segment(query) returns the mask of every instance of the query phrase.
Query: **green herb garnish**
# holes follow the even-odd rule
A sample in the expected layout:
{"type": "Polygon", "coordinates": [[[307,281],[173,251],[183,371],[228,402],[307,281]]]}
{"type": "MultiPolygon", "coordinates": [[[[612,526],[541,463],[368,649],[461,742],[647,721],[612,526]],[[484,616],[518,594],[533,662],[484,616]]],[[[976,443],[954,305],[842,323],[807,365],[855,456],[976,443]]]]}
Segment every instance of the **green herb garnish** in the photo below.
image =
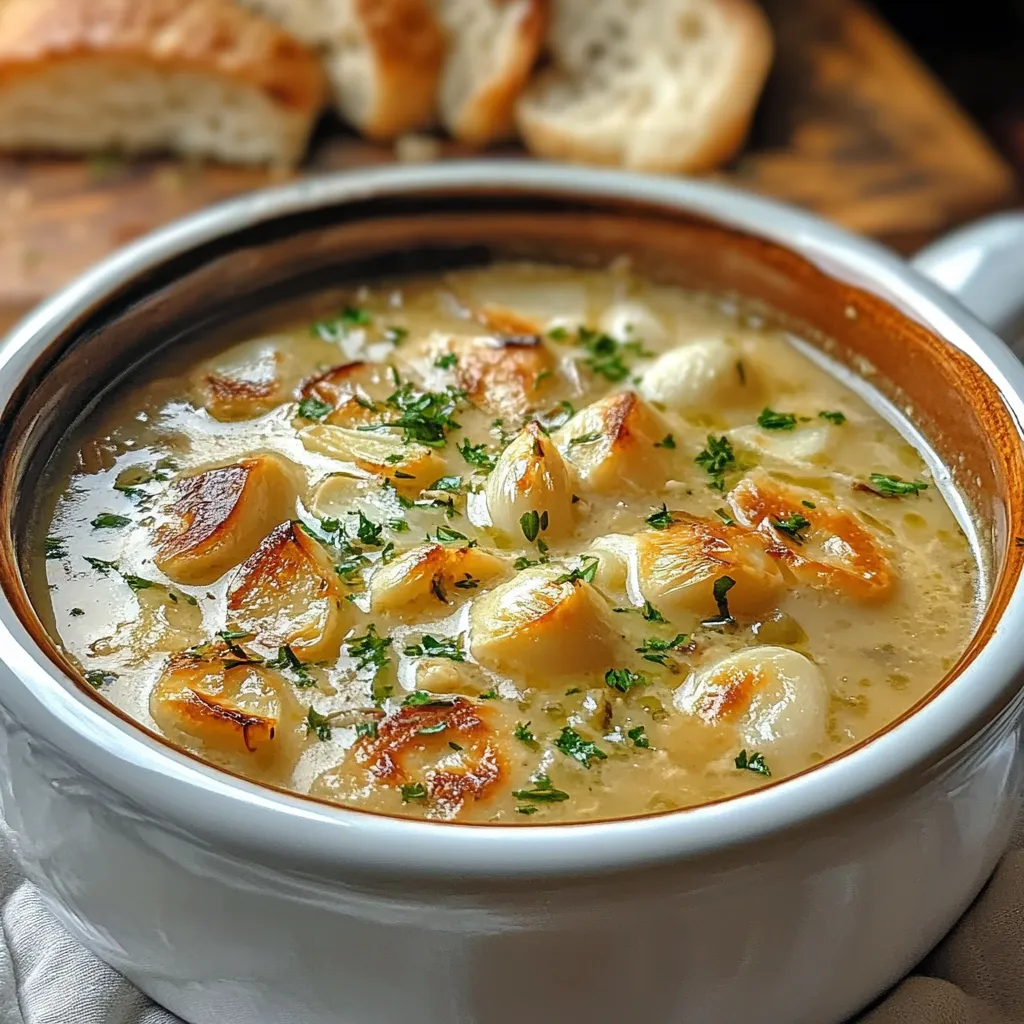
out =
{"type": "Polygon", "coordinates": [[[443,658],[457,662],[465,662],[465,656],[461,646],[461,637],[457,638],[438,639],[429,635],[422,635],[420,644],[406,646],[403,653],[407,656],[416,658],[427,657],[443,658]]]}
{"type": "Polygon", "coordinates": [[[529,721],[525,723],[517,723],[514,732],[514,737],[529,746],[537,746],[536,738],[530,727],[531,723],[529,721]]]}
{"type": "Polygon", "coordinates": [[[645,685],[647,681],[643,676],[626,669],[614,669],[606,672],[605,677],[606,684],[622,693],[626,693],[638,686],[645,685]]]}
{"type": "Polygon", "coordinates": [[[556,584],[581,582],[593,583],[600,560],[594,556],[585,555],[580,557],[580,564],[568,573],[561,575],[554,580],[556,584]]]}
{"type": "MultiPolygon", "coordinates": [[[[290,645],[286,644],[278,649],[278,653],[275,659],[266,663],[268,667],[290,672],[295,676],[296,687],[303,688],[315,687],[317,683],[304,664],[295,654],[290,645]]],[[[221,637],[228,636],[222,632],[221,637]]]]}
{"type": "Polygon", "coordinates": [[[332,732],[328,717],[317,712],[312,706],[309,706],[306,718],[306,734],[315,733],[319,741],[329,741],[332,736],[332,732]]]}
{"type": "Polygon", "coordinates": [[[570,798],[566,792],[554,788],[553,784],[546,774],[539,774],[530,779],[534,784],[533,790],[525,790],[513,791],[512,795],[517,799],[531,801],[537,803],[551,803],[562,802],[570,798]]]}
{"type": "Polygon", "coordinates": [[[425,785],[422,783],[418,783],[403,784],[400,788],[402,802],[406,803],[414,801],[423,801],[427,799],[428,795],[425,785]]]}
{"type": "Polygon", "coordinates": [[[607,759],[607,755],[596,746],[593,742],[585,740],[580,734],[570,727],[565,726],[553,745],[564,754],[576,760],[589,769],[593,759],[602,760],[607,759]]]}
{"type": "Polygon", "coordinates": [[[117,673],[111,671],[95,669],[84,672],[84,676],[87,682],[92,686],[97,689],[117,681],[119,677],[117,673]]]}
{"type": "MultiPolygon", "coordinates": [[[[45,558],[49,560],[56,559],[62,559],[68,557],[69,553],[66,547],[66,543],[63,539],[55,537],[47,537],[45,540],[45,558]]],[[[113,566],[115,563],[104,563],[108,567],[113,566]]]]}
{"type": "Polygon", "coordinates": [[[765,407],[759,415],[757,419],[758,426],[765,430],[777,430],[790,431],[794,429],[797,422],[796,414],[786,413],[780,413],[765,407]]]}
{"type": "Polygon", "coordinates": [[[919,494],[923,490],[928,489],[928,484],[922,481],[906,481],[899,477],[876,473],[872,473],[869,477],[871,484],[870,488],[865,485],[861,486],[883,497],[890,498],[895,498],[919,494]]]}
{"type": "Polygon", "coordinates": [[[627,731],[627,736],[633,743],[634,747],[641,748],[650,748],[650,743],[649,738],[645,735],[645,726],[637,726],[627,731]]]}
{"type": "Polygon", "coordinates": [[[458,448],[459,452],[467,463],[485,472],[493,470],[495,463],[495,458],[487,453],[487,445],[483,443],[476,445],[471,444],[467,437],[458,448]]]}
{"type": "Polygon", "coordinates": [[[662,613],[648,601],[646,601],[642,610],[642,615],[645,620],[655,623],[665,623],[666,620],[662,613]]]}
{"type": "Polygon", "coordinates": [[[673,434],[669,433],[659,442],[655,442],[654,447],[668,449],[676,449],[677,446],[673,434]]]}
{"type": "Polygon", "coordinates": [[[570,438],[566,447],[589,444],[601,440],[604,436],[603,432],[597,431],[592,432],[570,438]]]}
{"type": "Polygon", "coordinates": [[[843,425],[846,421],[846,415],[840,411],[827,411],[823,410],[818,413],[818,417],[835,425],[843,425]]]}
{"type": "Polygon", "coordinates": [[[522,514],[520,518],[520,525],[523,533],[527,540],[531,543],[535,542],[541,530],[541,515],[535,510],[531,510],[522,514]]]}
{"type": "Polygon", "coordinates": [[[704,468],[712,479],[710,484],[712,488],[720,491],[724,490],[724,473],[735,465],[735,453],[728,438],[724,436],[717,437],[709,434],[707,438],[707,446],[695,458],[696,464],[704,468]]]}
{"type": "Polygon", "coordinates": [[[304,419],[314,421],[321,421],[333,411],[334,407],[330,404],[322,401],[313,396],[309,396],[301,400],[298,406],[298,416],[304,419]]]}
{"type": "Polygon", "coordinates": [[[96,529],[113,529],[122,528],[131,524],[131,520],[127,517],[107,512],[97,515],[91,522],[91,526],[96,529]]]}
{"type": "Polygon", "coordinates": [[[634,650],[642,655],[644,660],[664,666],[668,665],[668,652],[684,647],[688,642],[689,638],[687,634],[677,634],[675,638],[669,641],[652,638],[645,638],[643,646],[634,650]]]}
{"type": "Polygon", "coordinates": [[[806,538],[802,532],[808,529],[811,525],[810,521],[799,512],[792,512],[784,518],[771,517],[770,521],[774,527],[798,545],[805,543],[806,538]]]}
{"type": "Polygon", "coordinates": [[[771,777],[771,772],[762,754],[755,752],[749,755],[745,749],[739,752],[735,759],[735,767],[740,770],[747,770],[767,777],[771,777]]]}
{"type": "Polygon", "coordinates": [[[647,524],[655,529],[662,530],[667,528],[677,521],[672,516],[667,510],[667,506],[664,503],[659,510],[657,510],[646,519],[647,524]]]}
{"type": "Polygon", "coordinates": [[[728,576],[722,576],[715,580],[713,587],[713,595],[718,608],[718,615],[702,621],[702,625],[709,627],[721,627],[733,624],[735,621],[730,612],[727,597],[728,593],[735,585],[735,580],[728,576]]]}
{"type": "Polygon", "coordinates": [[[370,623],[365,634],[344,642],[348,654],[357,660],[357,669],[362,670],[372,666],[377,674],[392,663],[387,651],[392,647],[392,638],[378,636],[375,625],[370,623]]]}
{"type": "Polygon", "coordinates": [[[456,353],[449,353],[437,356],[433,363],[436,368],[445,370],[450,369],[457,365],[458,361],[458,357],[456,353]]]}

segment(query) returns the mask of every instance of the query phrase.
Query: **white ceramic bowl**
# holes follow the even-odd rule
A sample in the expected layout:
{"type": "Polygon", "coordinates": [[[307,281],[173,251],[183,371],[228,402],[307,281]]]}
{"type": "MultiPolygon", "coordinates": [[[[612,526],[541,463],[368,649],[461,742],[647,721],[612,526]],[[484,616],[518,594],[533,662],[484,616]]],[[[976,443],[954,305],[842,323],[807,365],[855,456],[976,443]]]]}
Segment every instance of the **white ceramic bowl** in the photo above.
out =
{"type": "MultiPolygon", "coordinates": [[[[24,868],[73,935],[158,1001],[194,1024],[486,1024],[647,1021],[663,1024],[826,1024],[843,1020],[900,977],[941,935],[975,895],[1003,850],[1021,793],[1022,554],[1012,543],[1019,500],[1024,372],[1004,345],[959,304],[891,253],[798,211],[707,184],[523,163],[487,162],[385,170],[307,181],[236,200],[164,229],[111,258],[32,314],[0,346],[0,426],[6,438],[0,485],[0,799],[24,868]],[[560,826],[478,827],[405,820],[339,808],[249,783],[176,751],[132,724],[75,680],[43,638],[21,588],[16,561],[40,464],[68,423],[110,379],[205,315],[294,290],[294,280],[412,265],[393,254],[413,250],[436,266],[452,259],[473,259],[474,243],[576,257],[629,249],[676,277],[710,274],[744,292],[753,286],[838,331],[892,332],[879,359],[914,364],[902,389],[928,411],[931,373],[960,412],[925,416],[920,430],[946,454],[962,452],[996,595],[971,651],[935,694],[895,727],[838,759],[755,793],[694,809],[616,822],[560,826]]],[[[937,251],[927,266],[948,266],[950,251],[937,251]]],[[[991,309],[1009,317],[1005,290],[991,309]]]]}

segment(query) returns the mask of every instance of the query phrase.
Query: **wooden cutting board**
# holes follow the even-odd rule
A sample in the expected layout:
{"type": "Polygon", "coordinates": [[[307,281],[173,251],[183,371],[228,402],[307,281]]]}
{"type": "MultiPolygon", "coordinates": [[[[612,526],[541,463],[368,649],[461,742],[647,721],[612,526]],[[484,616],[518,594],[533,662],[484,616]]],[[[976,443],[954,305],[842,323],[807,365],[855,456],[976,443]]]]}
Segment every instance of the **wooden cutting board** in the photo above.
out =
{"type": "MultiPolygon", "coordinates": [[[[907,251],[952,226],[1017,200],[1014,174],[916,58],[869,9],[854,0],[762,0],[777,33],[777,60],[746,149],[734,165],[715,177],[812,209],[850,228],[874,236],[907,251]]],[[[286,179],[268,173],[158,161],[127,164],[109,160],[71,161],[6,159],[0,165],[0,327],[117,247],[175,218],[232,195],[286,179]]],[[[394,161],[394,150],[365,143],[336,126],[320,131],[303,174],[394,161]]],[[[442,144],[440,157],[468,155],[452,144],[442,144]]],[[[507,149],[494,155],[524,154],[507,149]]]]}

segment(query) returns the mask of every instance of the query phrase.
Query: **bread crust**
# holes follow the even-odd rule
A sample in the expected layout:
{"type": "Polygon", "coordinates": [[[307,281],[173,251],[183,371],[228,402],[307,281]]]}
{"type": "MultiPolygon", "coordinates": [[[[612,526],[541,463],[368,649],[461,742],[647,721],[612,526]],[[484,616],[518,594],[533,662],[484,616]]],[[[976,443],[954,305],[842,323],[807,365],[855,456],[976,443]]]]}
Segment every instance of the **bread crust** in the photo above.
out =
{"type": "Polygon", "coordinates": [[[9,0],[0,6],[0,87],[45,71],[54,64],[87,59],[110,59],[173,71],[192,70],[230,78],[261,91],[276,107],[312,118],[326,99],[326,80],[315,54],[267,20],[236,6],[231,0],[9,0]]]}
{"type": "Polygon", "coordinates": [[[438,86],[446,49],[445,35],[426,0],[356,0],[356,13],[362,24],[377,75],[375,102],[362,117],[346,109],[344,92],[337,98],[342,110],[356,122],[358,128],[371,139],[386,140],[428,124],[433,120],[438,86]]]}
{"type": "Polygon", "coordinates": [[[773,56],[774,46],[770,24],[759,6],[749,0],[708,0],[728,27],[738,56],[730,80],[717,95],[714,116],[705,116],[696,140],[684,147],[640,145],[629,124],[618,136],[583,130],[568,130],[543,107],[542,98],[550,84],[565,80],[565,73],[556,68],[541,73],[521,96],[516,108],[516,120],[525,145],[535,155],[553,160],[621,167],[657,173],[699,173],[711,170],[735,156],[745,140],[773,56]]]}
{"type": "Polygon", "coordinates": [[[441,117],[443,125],[457,139],[470,145],[483,147],[493,141],[510,136],[515,132],[514,113],[515,103],[526,85],[543,43],[549,20],[550,0],[498,0],[518,9],[512,13],[505,38],[497,40],[496,62],[488,76],[479,83],[475,91],[448,110],[442,102],[441,117]]]}

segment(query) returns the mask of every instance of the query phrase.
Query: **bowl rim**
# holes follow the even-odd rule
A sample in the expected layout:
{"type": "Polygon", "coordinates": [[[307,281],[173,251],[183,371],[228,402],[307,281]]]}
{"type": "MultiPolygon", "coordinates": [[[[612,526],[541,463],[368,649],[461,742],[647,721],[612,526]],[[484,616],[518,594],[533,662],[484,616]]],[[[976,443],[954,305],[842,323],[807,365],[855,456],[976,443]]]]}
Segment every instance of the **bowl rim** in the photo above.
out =
{"type": "MultiPolygon", "coordinates": [[[[99,702],[86,700],[33,640],[4,596],[0,594],[0,650],[7,670],[0,696],[5,715],[155,820],[275,863],[324,872],[342,867],[376,877],[524,879],[615,872],[716,853],[793,830],[895,787],[919,785],[920,776],[1023,700],[1017,683],[1024,672],[1024,648],[1016,642],[1012,623],[1024,624],[1024,584],[1018,583],[997,626],[973,662],[914,713],[819,767],[729,800],[652,815],[596,822],[480,826],[407,819],[334,806],[244,780],[161,744],[99,702]]],[[[1024,421],[1024,369],[1007,347],[946,293],[888,250],[792,207],[717,184],[524,161],[485,160],[384,168],[310,178],[230,200],[168,225],[112,255],[34,310],[0,342],[0,408],[4,408],[33,359],[83,314],[150,269],[201,244],[283,216],[406,191],[533,191],[607,201],[636,200],[668,206],[787,248],[832,277],[870,292],[885,291],[886,301],[968,355],[994,383],[1017,426],[1024,421]]]]}

